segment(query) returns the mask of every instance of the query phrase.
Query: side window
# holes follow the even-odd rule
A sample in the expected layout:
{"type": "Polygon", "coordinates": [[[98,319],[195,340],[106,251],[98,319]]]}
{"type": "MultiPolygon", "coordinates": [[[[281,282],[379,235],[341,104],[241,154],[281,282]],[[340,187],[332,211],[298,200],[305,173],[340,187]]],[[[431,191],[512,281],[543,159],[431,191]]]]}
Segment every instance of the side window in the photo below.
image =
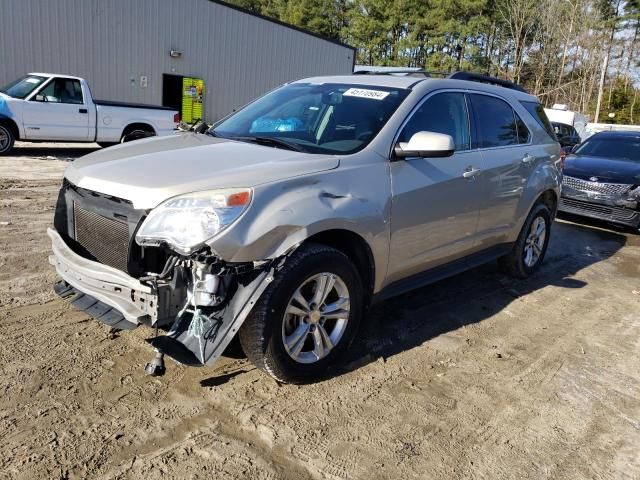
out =
{"type": "Polygon", "coordinates": [[[526,109],[533,117],[545,130],[554,141],[557,141],[553,126],[551,124],[541,104],[537,102],[522,101],[521,103],[526,109]]]}
{"type": "Polygon", "coordinates": [[[72,79],[56,78],[45,86],[38,94],[35,99],[39,101],[56,103],[83,104],[83,99],[80,81],[72,79]]]}
{"type": "Polygon", "coordinates": [[[528,128],[525,123],[518,114],[514,110],[514,114],[516,122],[518,138],[518,144],[525,144],[529,143],[530,139],[530,133],[528,128]]]}
{"type": "Polygon", "coordinates": [[[470,133],[467,109],[464,94],[455,92],[448,92],[434,95],[426,100],[414,113],[400,134],[399,141],[408,142],[412,135],[420,131],[427,131],[451,135],[454,141],[456,151],[470,149],[470,133]]]}
{"type": "Polygon", "coordinates": [[[476,147],[483,148],[487,148],[512,145],[518,144],[518,130],[515,119],[514,112],[510,105],[504,101],[497,98],[485,95],[475,94],[470,95],[474,113],[474,118],[478,136],[476,147]]]}

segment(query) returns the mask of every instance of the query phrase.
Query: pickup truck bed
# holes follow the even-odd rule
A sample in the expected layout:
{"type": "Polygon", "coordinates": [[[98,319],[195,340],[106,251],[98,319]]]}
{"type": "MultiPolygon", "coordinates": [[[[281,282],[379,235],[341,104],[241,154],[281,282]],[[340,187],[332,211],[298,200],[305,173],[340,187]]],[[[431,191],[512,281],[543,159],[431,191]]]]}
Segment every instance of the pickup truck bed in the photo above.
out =
{"type": "Polygon", "coordinates": [[[115,101],[94,99],[93,101],[95,105],[107,106],[129,108],[140,108],[156,110],[172,111],[176,112],[173,108],[169,107],[153,105],[148,104],[132,103],[115,101]]]}

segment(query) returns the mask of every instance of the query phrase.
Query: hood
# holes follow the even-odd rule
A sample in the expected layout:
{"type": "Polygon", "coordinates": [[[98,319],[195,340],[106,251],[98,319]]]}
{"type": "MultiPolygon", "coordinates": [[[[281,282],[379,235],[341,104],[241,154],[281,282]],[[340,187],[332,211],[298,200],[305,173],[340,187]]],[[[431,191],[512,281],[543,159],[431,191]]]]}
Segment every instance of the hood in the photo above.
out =
{"type": "Polygon", "coordinates": [[[242,142],[232,141],[201,134],[179,133],[174,135],[140,140],[97,151],[77,160],[66,169],[65,176],[70,182],[82,188],[129,200],[139,209],[150,209],[169,198],[182,194],[213,189],[237,187],[250,187],[279,180],[336,168],[339,164],[338,157],[326,155],[314,155],[242,142]]]}
{"type": "Polygon", "coordinates": [[[599,182],[611,183],[640,184],[640,162],[629,160],[617,160],[600,157],[596,157],[576,155],[569,155],[565,160],[563,174],[569,176],[588,180],[592,177],[597,177],[599,182]]]}

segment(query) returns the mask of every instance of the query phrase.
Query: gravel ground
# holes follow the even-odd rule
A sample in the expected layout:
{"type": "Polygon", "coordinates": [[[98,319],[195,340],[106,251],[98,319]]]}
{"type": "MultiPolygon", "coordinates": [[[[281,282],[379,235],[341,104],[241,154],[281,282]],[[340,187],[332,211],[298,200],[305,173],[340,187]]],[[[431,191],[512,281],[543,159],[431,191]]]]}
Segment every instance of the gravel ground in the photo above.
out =
{"type": "Polygon", "coordinates": [[[47,261],[49,247],[45,230],[52,220],[54,201],[65,165],[96,146],[19,144],[14,156],[0,159],[0,478],[93,478],[360,479],[461,478],[496,479],[640,479],[640,236],[601,225],[579,225],[563,219],[555,224],[545,265],[533,279],[519,282],[503,277],[493,263],[371,308],[348,362],[331,379],[308,386],[282,386],[255,370],[234,346],[213,368],[189,369],[169,363],[166,377],[146,378],[142,365],[152,357],[145,341],[152,331],[142,328],[110,338],[108,329],[57,299],[50,289],[55,276],[47,261]]]}

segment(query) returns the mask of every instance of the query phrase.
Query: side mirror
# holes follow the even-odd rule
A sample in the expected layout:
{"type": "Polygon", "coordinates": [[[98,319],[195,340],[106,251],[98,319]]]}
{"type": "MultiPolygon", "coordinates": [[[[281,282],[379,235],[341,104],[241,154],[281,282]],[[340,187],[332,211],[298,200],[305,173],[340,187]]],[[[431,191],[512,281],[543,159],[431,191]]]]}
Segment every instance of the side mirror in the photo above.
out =
{"type": "Polygon", "coordinates": [[[422,131],[414,134],[407,143],[399,142],[394,149],[395,156],[398,158],[418,157],[425,158],[434,158],[451,156],[455,150],[455,145],[453,139],[450,135],[433,132],[422,131]]]}
{"type": "Polygon", "coordinates": [[[44,102],[46,101],[46,97],[44,96],[45,95],[39,94],[35,96],[35,100],[39,102],[44,102]]]}

